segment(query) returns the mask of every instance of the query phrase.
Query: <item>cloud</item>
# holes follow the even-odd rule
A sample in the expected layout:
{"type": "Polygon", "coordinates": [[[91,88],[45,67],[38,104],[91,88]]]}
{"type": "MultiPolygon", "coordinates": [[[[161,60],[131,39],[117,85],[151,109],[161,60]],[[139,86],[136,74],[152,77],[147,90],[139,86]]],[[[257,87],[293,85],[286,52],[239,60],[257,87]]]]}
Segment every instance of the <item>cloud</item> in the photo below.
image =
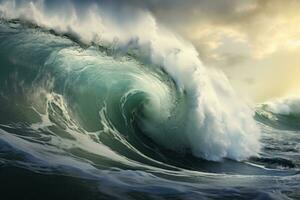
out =
{"type": "Polygon", "coordinates": [[[237,90],[258,101],[262,101],[275,96],[285,95],[291,91],[300,91],[298,74],[300,69],[299,67],[298,56],[300,52],[300,1],[298,0],[229,0],[190,0],[182,1],[178,0],[154,1],[149,0],[144,7],[150,10],[159,21],[191,41],[198,50],[201,58],[207,66],[219,67],[223,69],[230,79],[237,90]]]}
{"type": "MultiPolygon", "coordinates": [[[[300,7],[300,1],[294,0],[247,0],[243,1],[235,0],[223,0],[219,1],[205,0],[188,0],[186,1],[172,0],[160,1],[144,1],[142,7],[150,10],[162,23],[175,30],[188,39],[197,47],[204,61],[216,64],[219,60],[224,66],[232,57],[242,57],[252,59],[261,59],[283,49],[288,50],[294,50],[300,48],[300,28],[300,15],[298,14],[300,7]],[[229,48],[223,48],[229,44],[240,44],[238,49],[228,51],[229,48]]],[[[245,59],[240,59],[241,63],[245,59]]]]}

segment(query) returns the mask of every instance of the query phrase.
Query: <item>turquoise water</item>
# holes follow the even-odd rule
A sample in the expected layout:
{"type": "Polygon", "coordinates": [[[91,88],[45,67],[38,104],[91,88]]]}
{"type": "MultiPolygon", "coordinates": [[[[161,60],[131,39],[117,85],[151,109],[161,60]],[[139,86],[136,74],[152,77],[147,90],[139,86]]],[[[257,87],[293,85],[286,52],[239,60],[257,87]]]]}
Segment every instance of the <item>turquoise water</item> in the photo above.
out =
{"type": "MultiPolygon", "coordinates": [[[[232,135],[225,132],[235,125],[225,125],[215,128],[218,116],[209,111],[217,104],[203,104],[203,109],[207,115],[200,130],[198,126],[197,115],[193,114],[195,108],[194,85],[182,87],[170,69],[157,66],[135,51],[120,52],[111,46],[94,44],[86,45],[70,35],[58,33],[53,30],[45,29],[30,23],[17,20],[2,20],[0,25],[0,159],[1,195],[7,199],[51,199],[62,198],[85,199],[288,199],[299,199],[300,133],[298,116],[273,111],[266,105],[259,105],[253,112],[256,126],[262,131],[259,141],[243,132],[246,126],[232,135]],[[261,145],[261,150],[257,152],[251,145],[261,145]],[[229,142],[229,148],[222,141],[229,142]],[[216,135],[220,128],[222,134],[216,135]]],[[[230,110],[221,115],[233,114],[241,118],[232,118],[237,123],[247,123],[248,118],[239,112],[234,113],[230,110]]],[[[221,90],[225,96],[227,91],[221,90]]]]}

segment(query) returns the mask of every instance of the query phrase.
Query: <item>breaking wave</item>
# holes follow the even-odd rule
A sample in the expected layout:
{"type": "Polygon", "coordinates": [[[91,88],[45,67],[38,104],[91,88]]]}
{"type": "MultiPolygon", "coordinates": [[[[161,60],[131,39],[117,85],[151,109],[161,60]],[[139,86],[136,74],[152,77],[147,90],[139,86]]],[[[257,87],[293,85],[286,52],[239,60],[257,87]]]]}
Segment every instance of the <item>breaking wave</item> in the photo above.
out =
{"type": "MultiPolygon", "coordinates": [[[[19,80],[23,77],[15,77],[14,83],[6,85],[10,90],[18,83],[30,91],[30,95],[47,101],[38,103],[44,106],[44,111],[49,118],[45,124],[49,127],[54,124],[61,127],[64,132],[71,132],[70,126],[83,132],[90,131],[104,131],[112,130],[120,137],[128,137],[126,143],[140,149],[147,145],[148,141],[168,150],[179,152],[183,154],[190,153],[197,157],[217,161],[223,158],[229,158],[237,160],[243,160],[255,155],[259,152],[259,130],[253,118],[253,112],[235,93],[222,72],[205,68],[199,59],[197,51],[189,44],[172,33],[160,26],[147,11],[139,11],[134,14],[135,18],[130,20],[125,18],[120,21],[113,19],[98,7],[88,8],[86,12],[80,13],[74,8],[64,13],[54,13],[44,11],[42,2],[32,3],[17,3],[13,1],[9,1],[0,5],[2,20],[1,47],[2,51],[1,62],[6,62],[4,71],[14,67],[16,73],[23,71],[32,74],[25,80],[19,80]],[[48,91],[43,95],[38,94],[41,90],[48,91]],[[59,103],[49,103],[49,100],[59,101],[59,103]]],[[[28,97],[33,111],[37,110],[33,97],[28,97]]],[[[7,82],[3,76],[1,82],[7,82]]],[[[46,119],[37,112],[41,119],[46,119]]]]}

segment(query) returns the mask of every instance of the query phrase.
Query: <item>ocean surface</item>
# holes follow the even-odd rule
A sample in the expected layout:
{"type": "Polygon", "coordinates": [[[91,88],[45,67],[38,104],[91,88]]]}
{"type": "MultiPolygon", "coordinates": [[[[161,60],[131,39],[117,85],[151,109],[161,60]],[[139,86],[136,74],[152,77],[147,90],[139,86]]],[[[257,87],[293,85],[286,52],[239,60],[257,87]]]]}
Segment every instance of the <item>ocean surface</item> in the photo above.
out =
{"type": "MultiPolygon", "coordinates": [[[[1,5],[2,17],[0,21],[0,198],[4,200],[19,199],[138,199],[181,199],[185,200],[216,199],[300,199],[300,99],[294,98],[274,101],[252,106],[245,104],[233,90],[223,72],[206,69],[203,65],[193,47],[167,31],[152,29],[158,32],[145,32],[139,29],[145,38],[124,36],[117,39],[113,34],[121,35],[122,31],[107,25],[97,38],[93,33],[97,31],[89,28],[84,22],[74,23],[73,27],[53,26],[52,21],[45,24],[45,16],[37,15],[39,20],[33,20],[23,15],[11,16],[4,12],[8,10],[9,5],[1,5]]],[[[153,23],[152,18],[146,15],[145,19],[153,23]]],[[[13,10],[14,15],[19,11],[13,10]]]]}

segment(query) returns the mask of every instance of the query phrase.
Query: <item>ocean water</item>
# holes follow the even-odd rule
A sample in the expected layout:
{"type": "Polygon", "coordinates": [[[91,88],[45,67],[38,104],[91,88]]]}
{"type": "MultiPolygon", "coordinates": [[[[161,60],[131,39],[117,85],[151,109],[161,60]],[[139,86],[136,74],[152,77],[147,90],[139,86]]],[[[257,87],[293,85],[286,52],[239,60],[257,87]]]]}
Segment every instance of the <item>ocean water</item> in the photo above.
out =
{"type": "Polygon", "coordinates": [[[300,144],[300,100],[296,97],[250,106],[238,97],[223,72],[206,68],[199,59],[197,52],[191,45],[171,32],[161,27],[149,13],[137,13],[133,28],[131,23],[118,23],[105,15],[98,15],[96,11],[88,10],[87,15],[72,17],[46,13],[38,3],[27,3],[19,5],[12,1],[0,3],[0,181],[1,199],[188,199],[300,199],[300,144]],[[125,30],[123,26],[130,27],[131,33],[125,30]]]}

